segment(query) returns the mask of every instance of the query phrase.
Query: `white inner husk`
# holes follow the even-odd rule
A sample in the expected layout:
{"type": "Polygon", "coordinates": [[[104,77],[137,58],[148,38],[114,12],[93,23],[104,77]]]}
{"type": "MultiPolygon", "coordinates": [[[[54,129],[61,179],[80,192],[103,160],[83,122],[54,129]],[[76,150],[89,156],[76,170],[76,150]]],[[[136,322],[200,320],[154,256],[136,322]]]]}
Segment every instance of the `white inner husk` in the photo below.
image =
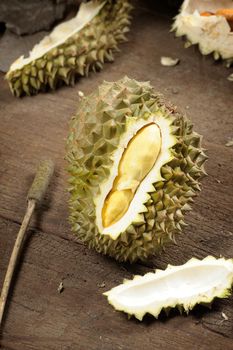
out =
{"type": "Polygon", "coordinates": [[[55,27],[51,33],[47,36],[46,36],[36,45],[34,47],[27,58],[24,58],[24,56],[19,57],[11,66],[9,71],[20,69],[24,66],[37,59],[41,57],[49,51],[54,48],[65,42],[68,38],[72,36],[78,32],[97,15],[104,5],[106,1],[104,1],[100,4],[96,1],[91,1],[87,3],[81,3],[79,10],[74,18],[62,23],[55,27]]]}
{"type": "Polygon", "coordinates": [[[120,285],[105,293],[108,297],[109,302],[118,310],[124,311],[130,314],[134,314],[140,320],[143,318],[144,314],[148,312],[157,317],[162,309],[162,308],[173,307],[177,305],[183,305],[184,309],[188,310],[197,303],[204,302],[208,303],[216,296],[224,296],[225,291],[230,288],[233,278],[233,260],[217,259],[212,257],[208,257],[201,261],[194,258],[189,261],[185,264],[180,266],[169,266],[165,271],[157,270],[156,273],[148,273],[143,276],[135,276],[135,278],[120,285]]]}
{"type": "Polygon", "coordinates": [[[104,235],[109,235],[113,240],[117,239],[120,234],[125,231],[130,224],[142,221],[143,217],[141,213],[148,211],[144,205],[150,197],[147,193],[156,191],[155,190],[152,184],[161,180],[163,180],[160,171],[162,166],[173,158],[169,149],[177,142],[176,137],[170,134],[170,128],[171,120],[165,118],[159,114],[155,115],[151,115],[147,120],[142,119],[138,120],[131,117],[126,120],[126,131],[122,137],[118,148],[114,153],[112,157],[113,165],[111,168],[110,175],[108,179],[100,185],[100,195],[94,200],[96,208],[96,222],[99,232],[104,235]],[[102,218],[102,209],[106,198],[112,188],[114,180],[118,174],[118,166],[123,153],[129,142],[138,131],[140,129],[146,125],[151,124],[152,122],[156,123],[160,129],[162,143],[160,153],[153,167],[140,184],[128,209],[124,216],[117,222],[109,227],[103,227],[102,218]]]}
{"type": "Polygon", "coordinates": [[[200,49],[203,54],[209,54],[213,52],[219,53],[224,59],[233,58],[233,33],[225,17],[221,16],[201,16],[200,13],[205,11],[216,12],[216,10],[226,8],[233,9],[233,1],[229,0],[214,1],[208,0],[204,1],[198,0],[185,0],[182,6],[180,14],[176,18],[173,28],[178,36],[186,35],[189,41],[193,44],[199,44],[200,49]]]}

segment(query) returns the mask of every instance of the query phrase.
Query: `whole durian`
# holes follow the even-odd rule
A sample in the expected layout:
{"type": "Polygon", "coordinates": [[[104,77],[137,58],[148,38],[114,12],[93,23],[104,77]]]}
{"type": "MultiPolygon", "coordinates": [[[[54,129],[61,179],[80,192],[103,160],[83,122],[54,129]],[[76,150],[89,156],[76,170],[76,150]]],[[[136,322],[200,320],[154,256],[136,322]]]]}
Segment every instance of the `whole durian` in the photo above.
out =
{"type": "Polygon", "coordinates": [[[128,0],[107,1],[99,0],[94,0],[86,3],[82,3],[76,16],[70,20],[59,25],[47,36],[38,44],[34,47],[27,58],[21,57],[12,64],[6,76],[13,94],[19,97],[24,94],[30,95],[38,93],[40,90],[44,91],[49,88],[54,89],[60,84],[73,85],[77,76],[82,76],[87,75],[90,70],[101,70],[105,61],[113,61],[113,53],[118,50],[117,44],[126,40],[125,33],[129,30],[131,5],[128,0]]]}
{"type": "Polygon", "coordinates": [[[185,0],[182,5],[180,12],[176,17],[172,29],[176,32],[176,36],[185,36],[187,39],[185,46],[188,47],[193,44],[197,44],[202,54],[207,55],[213,53],[215,59],[221,58],[225,60],[227,66],[230,66],[233,62],[233,4],[232,0],[208,1],[185,0]]]}
{"type": "Polygon", "coordinates": [[[74,231],[80,239],[99,252],[113,257],[120,261],[128,260],[132,262],[138,259],[143,260],[154,253],[167,242],[173,239],[174,235],[181,230],[184,224],[183,217],[185,211],[190,210],[190,202],[200,188],[198,180],[204,175],[203,164],[207,157],[201,147],[201,137],[192,130],[192,124],[173,106],[165,102],[161,95],[156,94],[148,82],[139,82],[126,77],[116,82],[105,82],[91,95],[82,99],[77,114],[72,118],[67,145],[67,158],[69,162],[68,170],[70,174],[69,184],[70,198],[70,220],[74,231]]]}

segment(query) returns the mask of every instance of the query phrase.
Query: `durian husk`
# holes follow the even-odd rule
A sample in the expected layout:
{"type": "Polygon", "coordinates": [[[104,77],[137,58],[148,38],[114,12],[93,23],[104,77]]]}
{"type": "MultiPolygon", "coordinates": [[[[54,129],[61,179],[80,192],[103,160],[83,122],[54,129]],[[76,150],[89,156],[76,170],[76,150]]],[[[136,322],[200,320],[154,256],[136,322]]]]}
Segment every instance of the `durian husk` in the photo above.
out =
{"type": "Polygon", "coordinates": [[[73,85],[79,76],[88,76],[89,71],[98,71],[102,69],[105,62],[112,62],[114,58],[113,54],[118,50],[118,44],[127,40],[125,34],[129,31],[130,21],[130,12],[132,8],[128,0],[107,1],[95,0],[92,2],[98,6],[103,6],[98,14],[80,30],[59,45],[54,47],[43,55],[17,69],[13,63],[6,76],[11,90],[14,95],[18,97],[22,95],[31,95],[50,89],[54,90],[59,86],[64,84],[69,85],[73,85]]]}
{"type": "Polygon", "coordinates": [[[231,30],[231,26],[223,16],[201,16],[201,13],[212,11],[217,14],[217,10],[228,6],[232,9],[232,3],[229,1],[206,1],[184,0],[179,13],[175,18],[171,30],[174,31],[176,36],[185,38],[185,49],[193,45],[197,45],[202,55],[207,55],[212,54],[215,60],[222,59],[225,65],[229,68],[233,63],[233,35],[231,30]],[[199,8],[194,8],[199,4],[199,8]]]}
{"type": "Polygon", "coordinates": [[[116,82],[105,82],[92,94],[82,99],[77,113],[72,119],[70,126],[70,132],[67,143],[67,159],[69,163],[68,170],[70,175],[69,184],[70,199],[69,203],[70,209],[70,220],[74,233],[91,248],[95,248],[99,252],[109,255],[119,261],[127,261],[145,260],[158,251],[168,242],[175,239],[175,234],[181,231],[184,224],[184,213],[191,209],[190,204],[196,194],[200,189],[199,180],[205,173],[203,164],[207,158],[201,146],[201,136],[194,132],[191,122],[171,104],[164,101],[163,97],[155,92],[148,82],[139,82],[126,77],[116,82]],[[110,170],[113,165],[112,155],[117,149],[122,136],[126,131],[126,121],[130,118],[146,120],[151,114],[158,115],[170,120],[171,133],[176,136],[177,142],[170,150],[172,154],[172,160],[161,167],[161,180],[153,184],[155,190],[149,194],[149,198],[144,205],[146,209],[141,215],[141,222],[133,223],[115,239],[100,233],[96,223],[96,214],[95,199],[100,193],[100,184],[107,180],[110,174],[110,170]]]}
{"type": "Polygon", "coordinates": [[[183,311],[187,313],[199,304],[209,307],[215,298],[226,298],[230,296],[233,283],[233,259],[229,259],[221,258],[217,259],[211,256],[208,256],[202,260],[192,258],[183,265],[177,266],[168,265],[165,270],[157,270],[148,273],[143,276],[136,275],[132,280],[126,280],[120,285],[103,294],[107,296],[109,302],[116,310],[126,312],[130,317],[134,315],[140,322],[146,314],[150,314],[157,319],[163,309],[168,315],[172,308],[177,308],[182,313],[183,311]]]}

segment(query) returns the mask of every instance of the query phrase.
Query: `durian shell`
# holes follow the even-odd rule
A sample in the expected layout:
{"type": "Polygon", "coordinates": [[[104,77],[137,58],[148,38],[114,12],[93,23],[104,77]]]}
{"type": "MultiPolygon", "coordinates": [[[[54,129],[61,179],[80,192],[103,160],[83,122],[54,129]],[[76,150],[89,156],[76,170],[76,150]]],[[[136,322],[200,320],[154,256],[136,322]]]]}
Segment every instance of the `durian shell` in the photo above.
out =
{"type": "Polygon", "coordinates": [[[125,34],[129,31],[131,6],[128,0],[119,0],[117,1],[108,1],[96,16],[81,30],[69,38],[63,43],[49,51],[41,57],[16,70],[9,70],[6,76],[13,94],[18,97],[22,95],[31,95],[36,94],[40,91],[45,91],[49,89],[55,90],[60,84],[73,85],[79,76],[88,76],[89,71],[98,71],[102,69],[105,62],[111,62],[114,60],[113,53],[119,51],[118,44],[127,40],[125,34]]]}
{"type": "MultiPolygon", "coordinates": [[[[209,49],[207,44],[209,40],[213,42],[217,42],[216,38],[218,38],[219,33],[217,32],[216,34],[215,26],[216,25],[212,24],[213,32],[213,34],[206,39],[206,43],[205,46],[203,40],[196,40],[194,43],[191,36],[190,38],[190,33],[186,30],[185,32],[181,26],[182,20],[181,20],[183,12],[186,11],[186,7],[189,5],[187,4],[193,0],[184,0],[179,12],[174,19],[174,22],[172,26],[171,31],[175,32],[176,37],[184,37],[185,41],[184,48],[188,48],[193,45],[197,45],[199,50],[200,51],[202,55],[207,55],[211,54],[215,60],[217,60],[222,59],[225,65],[225,66],[230,67],[233,63],[233,55],[227,55],[227,57],[226,58],[226,53],[222,52],[220,48],[216,46],[215,48],[209,49]]],[[[200,25],[201,30],[205,33],[207,30],[203,24],[202,27],[200,25]]],[[[224,42],[225,38],[224,36],[222,40],[224,42]]],[[[228,35],[232,35],[230,31],[228,35]]],[[[218,6],[222,7],[220,3],[218,6]]],[[[193,2],[196,4],[194,0],[193,2]]]]}
{"type": "Polygon", "coordinates": [[[177,308],[181,314],[184,312],[188,313],[198,304],[210,307],[215,298],[226,298],[230,296],[233,283],[233,259],[216,258],[208,256],[202,260],[192,258],[183,265],[177,266],[168,265],[165,270],[156,270],[148,273],[143,276],[136,275],[132,280],[126,280],[120,285],[103,294],[107,296],[110,304],[117,310],[127,313],[129,317],[134,316],[141,321],[146,314],[150,314],[157,319],[163,309],[168,316],[171,308],[177,308]],[[161,291],[159,288],[159,280],[161,280],[161,291]],[[202,284],[202,290],[199,289],[202,284]]]}
{"type": "Polygon", "coordinates": [[[78,112],[72,119],[70,126],[70,132],[67,143],[67,159],[69,163],[68,171],[70,175],[69,184],[70,199],[69,203],[70,209],[70,220],[74,233],[91,248],[95,248],[98,252],[109,255],[120,261],[127,261],[145,260],[150,256],[160,250],[163,245],[174,239],[175,234],[181,231],[184,224],[184,213],[191,209],[190,204],[196,194],[200,189],[199,180],[205,173],[203,164],[207,158],[201,146],[201,136],[194,132],[192,124],[178,111],[176,107],[164,101],[163,97],[155,92],[148,82],[139,82],[126,77],[116,82],[104,82],[94,93],[82,99],[78,112]],[[108,178],[112,164],[111,155],[118,147],[121,136],[125,131],[127,118],[133,117],[137,119],[144,118],[155,113],[162,113],[163,117],[172,119],[172,130],[178,141],[172,148],[173,160],[161,167],[161,173],[163,180],[153,184],[156,191],[150,193],[150,198],[145,205],[148,211],[144,213],[142,221],[131,225],[115,240],[106,235],[100,234],[97,228],[94,199],[100,192],[99,184],[108,178]]]}

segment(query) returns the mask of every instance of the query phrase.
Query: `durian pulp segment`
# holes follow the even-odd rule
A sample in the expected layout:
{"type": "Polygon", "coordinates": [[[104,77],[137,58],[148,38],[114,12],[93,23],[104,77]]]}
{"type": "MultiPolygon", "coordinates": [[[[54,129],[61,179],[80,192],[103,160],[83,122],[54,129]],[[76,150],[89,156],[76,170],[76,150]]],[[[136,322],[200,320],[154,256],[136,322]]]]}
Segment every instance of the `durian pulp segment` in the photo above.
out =
{"type": "Polygon", "coordinates": [[[126,212],[140,183],[145,177],[154,165],[161,149],[161,135],[159,127],[154,123],[152,123],[139,130],[135,136],[131,139],[124,152],[119,164],[118,171],[118,175],[114,181],[112,190],[108,195],[105,201],[102,214],[103,222],[103,227],[108,227],[118,221],[126,212]]]}
{"type": "Polygon", "coordinates": [[[41,42],[34,46],[34,47],[27,58],[24,58],[24,56],[19,57],[11,66],[7,74],[9,77],[10,72],[16,70],[21,69],[22,67],[39,58],[55,47],[61,44],[74,34],[78,32],[98,14],[106,2],[107,1],[102,1],[102,3],[95,1],[91,1],[87,3],[81,3],[78,13],[75,17],[55,27],[53,31],[49,35],[44,37],[41,42]]]}
{"type": "MultiPolygon", "coordinates": [[[[96,222],[99,232],[104,235],[109,235],[114,240],[133,223],[141,222],[142,218],[141,214],[147,210],[144,204],[149,198],[148,193],[155,191],[155,190],[152,184],[162,180],[160,171],[162,166],[173,159],[170,149],[177,141],[175,136],[171,134],[170,126],[172,122],[169,118],[165,119],[162,115],[158,114],[149,116],[147,120],[143,119],[129,118],[127,120],[127,129],[124,136],[122,136],[119,147],[112,156],[113,164],[109,178],[100,185],[100,195],[94,199],[96,210],[96,222]],[[133,186],[138,186],[133,198],[131,200],[129,193],[126,192],[127,199],[130,203],[125,214],[109,227],[105,227],[102,218],[103,210],[106,199],[114,186],[114,182],[118,175],[118,169],[120,161],[127,146],[139,130],[146,126],[151,125],[152,123],[156,124],[159,130],[160,137],[157,138],[161,143],[157,158],[151,169],[141,181],[139,185],[138,185],[137,181],[132,182],[133,186]]],[[[122,189],[121,186],[119,182],[119,189],[122,189]]]]}
{"type": "Polygon", "coordinates": [[[166,270],[158,270],[154,273],[148,273],[143,276],[135,276],[133,280],[127,280],[122,284],[105,293],[108,298],[109,303],[116,309],[132,315],[141,320],[146,313],[150,313],[157,318],[162,309],[168,309],[172,307],[181,306],[187,312],[193,308],[196,304],[203,303],[211,303],[215,297],[223,298],[229,295],[229,291],[233,282],[233,259],[225,260],[224,258],[218,259],[209,256],[203,260],[199,260],[194,258],[190,260],[185,264],[180,266],[174,266],[168,265],[166,270]]]}
{"type": "Polygon", "coordinates": [[[217,1],[209,0],[205,1],[195,0],[184,0],[180,13],[177,16],[173,25],[173,30],[175,30],[177,36],[186,36],[190,44],[198,44],[201,52],[205,55],[209,54],[213,52],[216,59],[220,57],[224,59],[232,59],[233,55],[233,33],[230,25],[225,17],[219,15],[203,16],[200,14],[206,12],[215,13],[220,9],[233,9],[233,2],[230,0],[223,0],[217,1]]]}

